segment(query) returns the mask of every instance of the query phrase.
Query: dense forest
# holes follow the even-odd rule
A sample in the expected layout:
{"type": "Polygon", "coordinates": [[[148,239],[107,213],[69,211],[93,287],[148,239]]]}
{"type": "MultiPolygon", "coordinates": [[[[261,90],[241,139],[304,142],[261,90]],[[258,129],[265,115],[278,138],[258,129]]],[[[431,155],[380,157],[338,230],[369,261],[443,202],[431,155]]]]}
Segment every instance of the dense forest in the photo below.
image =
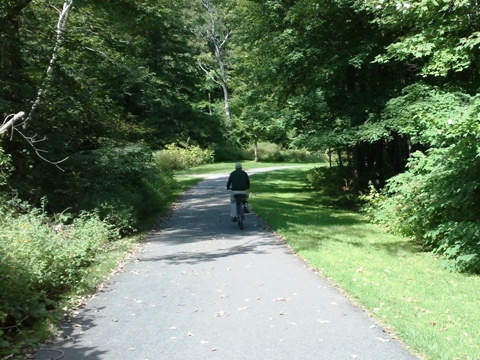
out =
{"type": "Polygon", "coordinates": [[[36,290],[40,300],[65,288],[75,275],[62,273],[60,255],[52,256],[59,240],[86,239],[73,255],[60,251],[65,261],[77,260],[79,269],[87,265],[97,244],[131,233],[146,216],[159,211],[170,188],[175,186],[171,172],[154,161],[154,153],[174,146],[212,151],[215,159],[228,159],[229,150],[250,144],[258,157],[258,142],[274,142],[286,148],[326,153],[332,166],[317,169],[313,177],[363,198],[374,221],[387,225],[391,231],[417,239],[426,248],[444,256],[446,266],[458,271],[480,272],[480,120],[479,115],[480,9],[478,1],[422,0],[216,0],[0,0],[0,107],[3,123],[0,127],[0,214],[2,218],[0,241],[0,282],[3,294],[0,323],[5,329],[33,311],[17,306],[17,300],[36,290]],[[38,241],[34,252],[23,245],[11,250],[12,243],[25,243],[38,241]],[[24,283],[20,288],[12,282],[12,269],[24,283]],[[42,275],[33,281],[25,268],[42,275]],[[92,240],[85,231],[93,231],[102,238],[92,240]]]}

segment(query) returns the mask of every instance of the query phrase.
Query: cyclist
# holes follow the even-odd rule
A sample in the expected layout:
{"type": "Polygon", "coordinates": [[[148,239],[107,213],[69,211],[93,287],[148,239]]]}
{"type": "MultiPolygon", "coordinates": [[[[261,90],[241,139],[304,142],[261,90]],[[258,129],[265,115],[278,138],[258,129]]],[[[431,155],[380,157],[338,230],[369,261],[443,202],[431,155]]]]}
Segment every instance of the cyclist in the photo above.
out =
{"type": "MultiPolygon", "coordinates": [[[[242,165],[239,161],[235,165],[235,170],[230,173],[227,183],[227,190],[232,190],[232,193],[230,197],[231,208],[230,213],[232,222],[236,222],[237,220],[236,201],[234,195],[237,194],[245,194],[248,200],[250,186],[250,182],[249,175],[242,169],[242,165]]],[[[244,212],[248,212],[248,208],[244,207],[244,212]]]]}

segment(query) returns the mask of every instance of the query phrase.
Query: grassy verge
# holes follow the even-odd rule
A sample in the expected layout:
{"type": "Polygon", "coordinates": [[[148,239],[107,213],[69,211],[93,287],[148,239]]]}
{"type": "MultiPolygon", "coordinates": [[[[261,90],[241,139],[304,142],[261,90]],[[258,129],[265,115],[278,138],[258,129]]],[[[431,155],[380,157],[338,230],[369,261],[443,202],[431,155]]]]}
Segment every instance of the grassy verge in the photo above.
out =
{"type": "Polygon", "coordinates": [[[255,211],[277,232],[283,237],[297,253],[348,294],[383,323],[414,351],[424,355],[427,359],[467,359],[476,360],[480,358],[480,277],[447,272],[439,268],[433,254],[421,252],[414,243],[407,239],[390,235],[378,226],[371,224],[359,214],[328,207],[330,201],[317,192],[306,189],[304,184],[305,172],[298,169],[290,169],[252,175],[254,187],[250,200],[255,211]]]}
{"type": "MultiPolygon", "coordinates": [[[[180,171],[176,172],[177,177],[189,176],[203,174],[224,173],[228,173],[234,170],[235,166],[235,162],[221,162],[219,163],[202,165],[194,168],[180,171]]],[[[242,161],[243,170],[244,168],[248,173],[248,170],[267,167],[288,166],[301,166],[303,165],[299,163],[271,162],[262,162],[246,161],[242,161]]],[[[305,165],[302,166],[313,166],[316,164],[311,164],[305,165]]]]}

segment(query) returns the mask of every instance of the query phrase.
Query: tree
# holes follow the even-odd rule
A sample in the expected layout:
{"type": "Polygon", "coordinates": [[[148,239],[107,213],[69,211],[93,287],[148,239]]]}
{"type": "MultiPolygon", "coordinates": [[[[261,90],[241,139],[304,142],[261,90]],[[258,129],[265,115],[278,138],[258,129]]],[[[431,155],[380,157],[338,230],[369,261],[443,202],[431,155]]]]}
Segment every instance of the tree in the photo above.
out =
{"type": "MultiPolygon", "coordinates": [[[[105,169],[103,159],[133,156],[132,151],[119,151],[124,148],[135,149],[143,154],[175,141],[188,141],[206,146],[221,136],[218,118],[204,114],[199,104],[202,96],[198,89],[202,81],[202,74],[196,65],[195,48],[190,47],[192,26],[183,15],[184,7],[190,3],[164,1],[142,2],[123,0],[119,2],[79,0],[74,2],[67,29],[61,28],[63,42],[60,48],[56,30],[62,5],[72,2],[22,2],[21,12],[8,1],[8,10],[19,26],[10,35],[1,33],[17,50],[19,66],[11,66],[11,77],[0,76],[3,91],[0,102],[7,109],[29,109],[35,104],[25,132],[27,138],[47,138],[42,144],[43,155],[50,159],[70,157],[62,166],[64,173],[37,158],[34,149],[26,148],[22,137],[3,142],[2,147],[12,156],[15,169],[10,181],[20,197],[38,205],[42,197],[47,196],[50,211],[62,211],[73,204],[72,210],[81,210],[81,199],[95,198],[97,179],[92,175],[96,166],[105,169]]],[[[144,162],[148,158],[138,155],[144,162]]]]}
{"type": "Polygon", "coordinates": [[[227,15],[228,9],[224,4],[215,6],[212,0],[201,0],[201,4],[203,11],[203,24],[199,26],[197,31],[199,40],[205,42],[206,47],[202,53],[198,56],[198,65],[204,72],[209,80],[213,82],[221,88],[223,95],[224,110],[226,125],[231,127],[231,120],[228,78],[228,46],[233,29],[228,24],[228,20],[227,15]]]}

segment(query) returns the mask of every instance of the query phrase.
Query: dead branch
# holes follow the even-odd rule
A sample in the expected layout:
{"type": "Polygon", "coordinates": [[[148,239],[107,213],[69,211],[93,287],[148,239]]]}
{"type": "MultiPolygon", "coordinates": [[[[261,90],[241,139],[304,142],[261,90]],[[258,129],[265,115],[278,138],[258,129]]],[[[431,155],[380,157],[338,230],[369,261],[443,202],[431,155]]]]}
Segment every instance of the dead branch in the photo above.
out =
{"type": "Polygon", "coordinates": [[[16,122],[21,119],[25,116],[25,112],[21,111],[16,114],[12,114],[7,116],[4,121],[2,125],[0,127],[0,135],[2,135],[9,130],[9,129],[14,128],[16,122]]]}

